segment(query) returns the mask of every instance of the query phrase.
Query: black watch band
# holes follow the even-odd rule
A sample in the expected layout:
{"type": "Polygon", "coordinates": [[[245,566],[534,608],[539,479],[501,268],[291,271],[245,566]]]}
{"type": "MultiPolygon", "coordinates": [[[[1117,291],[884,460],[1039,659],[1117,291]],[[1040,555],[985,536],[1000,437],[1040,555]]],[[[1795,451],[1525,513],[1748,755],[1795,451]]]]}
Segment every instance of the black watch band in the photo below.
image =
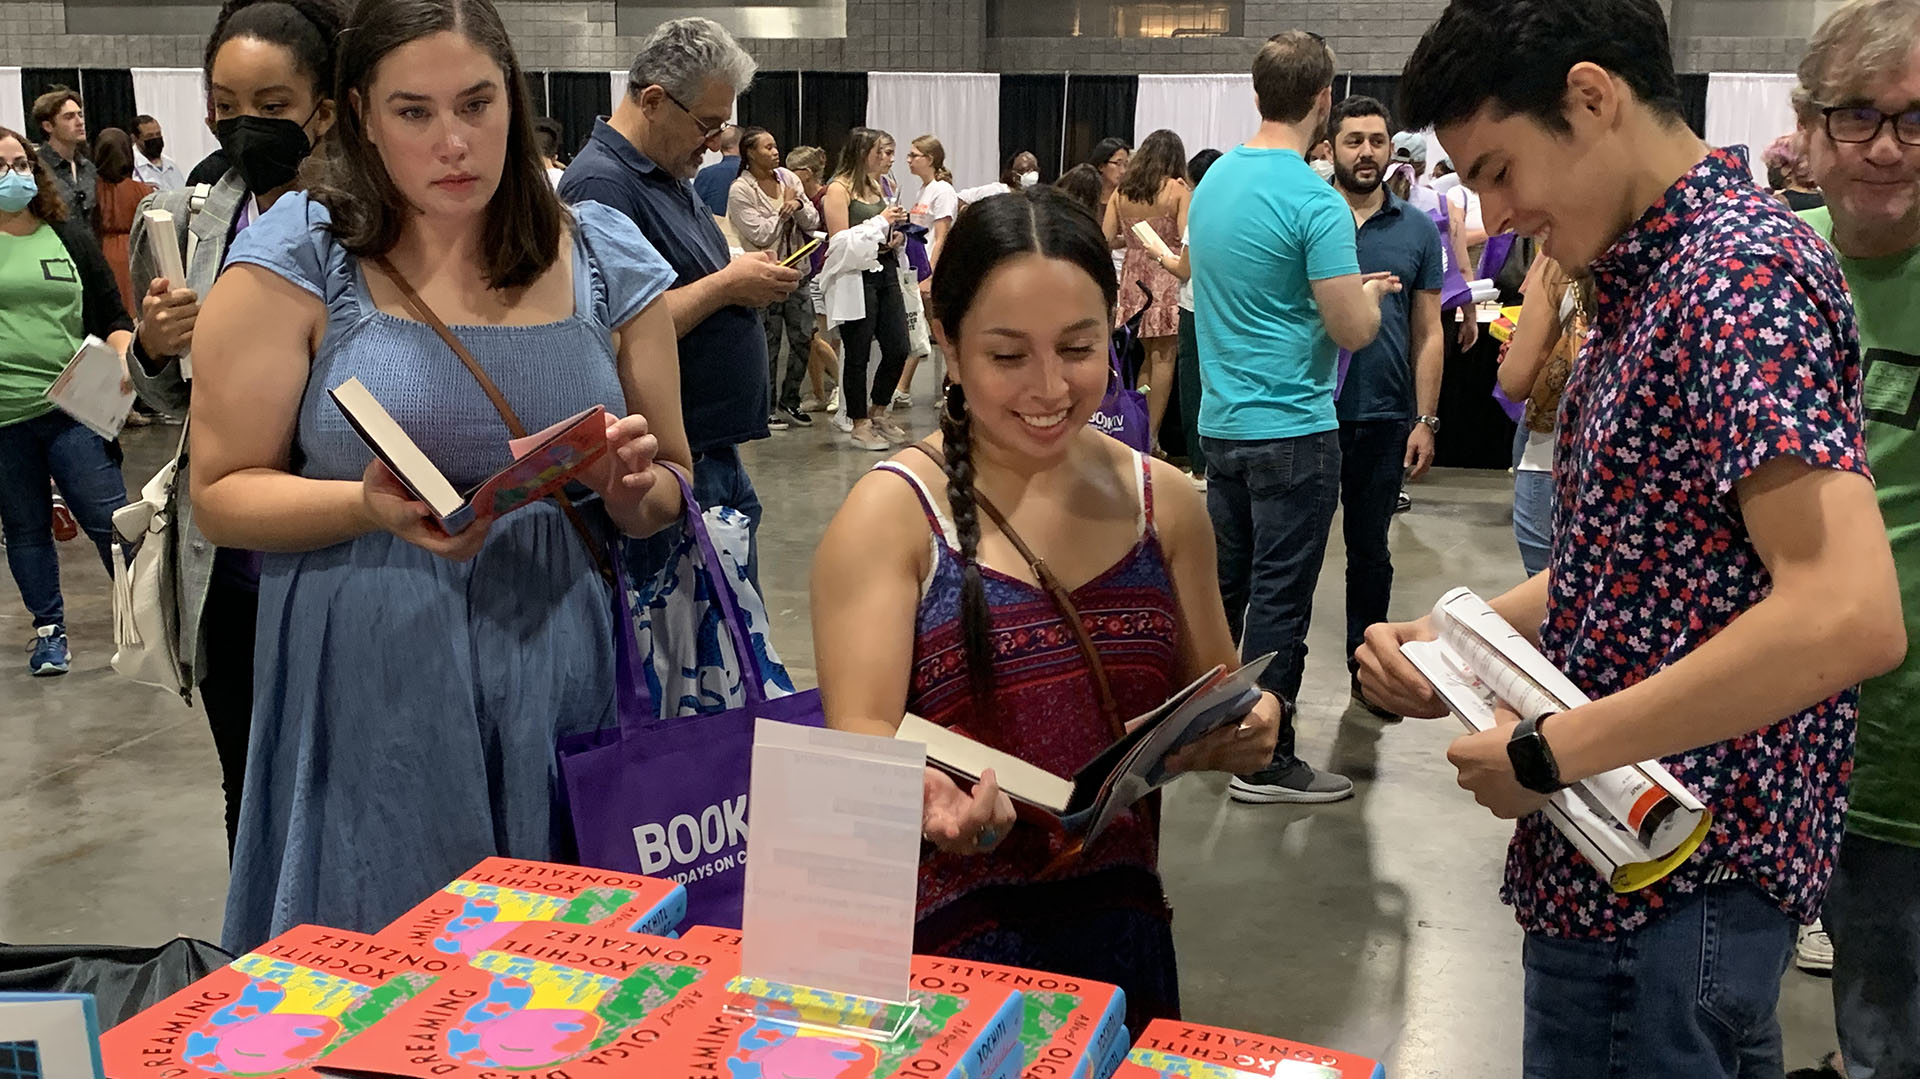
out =
{"type": "Polygon", "coordinates": [[[1558,713],[1549,713],[1523,720],[1514,728],[1507,745],[1507,752],[1518,782],[1524,787],[1537,793],[1552,794],[1564,788],[1555,759],[1539,728],[1547,718],[1558,713]]]}

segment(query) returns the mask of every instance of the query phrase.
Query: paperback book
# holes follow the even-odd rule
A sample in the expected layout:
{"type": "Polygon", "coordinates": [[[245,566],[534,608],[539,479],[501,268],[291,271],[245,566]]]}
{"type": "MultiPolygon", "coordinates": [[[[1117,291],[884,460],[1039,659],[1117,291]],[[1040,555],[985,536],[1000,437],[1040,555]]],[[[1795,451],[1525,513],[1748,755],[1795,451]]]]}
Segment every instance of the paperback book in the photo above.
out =
{"type": "Polygon", "coordinates": [[[108,1079],[200,1079],[204,1077],[315,1076],[314,1068],[462,966],[458,958],[405,947],[377,937],[312,926],[298,926],[108,1031],[100,1042],[108,1079]]]}
{"type": "Polygon", "coordinates": [[[414,1079],[498,1079],[504,1071],[542,1079],[586,1079],[653,1074],[636,1063],[665,1036],[672,1012],[696,1009],[705,999],[720,1000],[723,983],[737,971],[737,952],[590,926],[528,922],[470,958],[468,966],[437,983],[325,1062],[328,1074],[405,1076],[414,1079]]]}
{"type": "Polygon", "coordinates": [[[1008,753],[979,743],[960,733],[912,715],[904,717],[895,737],[927,745],[927,762],[970,783],[992,768],[1001,789],[1014,801],[1053,817],[1064,831],[1090,843],[1129,806],[1177,777],[1166,765],[1172,754],[1221,728],[1243,719],[1259,700],[1258,678],[1274,655],[1270,653],[1232,672],[1219,665],[1160,704],[1127,724],[1127,733],[1069,778],[1057,776],[1008,753]]]}
{"type": "Polygon", "coordinates": [[[381,930],[380,936],[420,949],[464,957],[476,956],[522,924],[541,922],[599,926],[645,935],[666,936],[678,927],[688,907],[685,887],[665,880],[603,870],[490,856],[381,930]]]}
{"type": "Polygon", "coordinates": [[[1384,1068],[1375,1060],[1268,1036],[1171,1020],[1155,1020],[1146,1027],[1114,1079],[1385,1079],[1384,1068]]]}
{"type": "Polygon", "coordinates": [[[957,959],[918,956],[915,968],[959,980],[1003,985],[1020,990],[1024,998],[1024,1016],[1019,1036],[1020,1073],[1027,1079],[1109,1079],[1127,1054],[1129,1038],[1125,1025],[1125,994],[1118,986],[1044,972],[957,959]]]}

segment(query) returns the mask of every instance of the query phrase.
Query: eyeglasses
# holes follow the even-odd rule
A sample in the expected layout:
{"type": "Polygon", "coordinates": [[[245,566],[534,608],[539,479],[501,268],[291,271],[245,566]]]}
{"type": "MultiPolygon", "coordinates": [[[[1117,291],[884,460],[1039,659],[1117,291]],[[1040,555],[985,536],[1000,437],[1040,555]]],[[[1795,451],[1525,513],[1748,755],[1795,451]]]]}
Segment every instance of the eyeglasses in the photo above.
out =
{"type": "Polygon", "coordinates": [[[1902,145],[1920,147],[1920,106],[1895,114],[1889,114],[1868,106],[1834,106],[1821,109],[1827,135],[1836,142],[1851,144],[1864,144],[1874,142],[1888,123],[1892,123],[1895,139],[1902,145]]]}
{"type": "Polygon", "coordinates": [[[32,175],[34,170],[31,159],[22,158],[5,165],[7,170],[21,175],[32,175]]]}
{"type": "Polygon", "coordinates": [[[666,98],[689,116],[696,124],[701,126],[701,137],[702,141],[710,140],[724,130],[728,125],[728,121],[722,120],[709,125],[707,121],[702,120],[690,109],[662,86],[662,90],[666,98]]]}

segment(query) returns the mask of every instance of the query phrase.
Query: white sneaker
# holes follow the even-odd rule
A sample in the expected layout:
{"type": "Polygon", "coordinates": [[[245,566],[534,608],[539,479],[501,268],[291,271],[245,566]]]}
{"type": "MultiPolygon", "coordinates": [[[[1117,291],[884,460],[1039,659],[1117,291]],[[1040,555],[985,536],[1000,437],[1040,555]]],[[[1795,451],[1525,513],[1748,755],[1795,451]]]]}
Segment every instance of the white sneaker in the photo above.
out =
{"type": "Polygon", "coordinates": [[[825,410],[831,412],[839,412],[841,405],[840,387],[836,386],[831,392],[825,406],[825,410]]]}
{"type": "Polygon", "coordinates": [[[840,414],[833,414],[830,418],[832,425],[838,430],[843,433],[850,433],[854,428],[854,422],[849,418],[840,414]]]}
{"type": "Polygon", "coordinates": [[[809,413],[824,411],[823,402],[818,397],[808,394],[801,400],[799,408],[802,412],[809,413]]]}
{"type": "Polygon", "coordinates": [[[1795,963],[1800,970],[1812,972],[1831,972],[1834,964],[1834,952],[1832,942],[1821,921],[1817,920],[1810,925],[1799,928],[1795,949],[1795,963]]]}
{"type": "Polygon", "coordinates": [[[850,435],[851,442],[857,448],[870,451],[887,451],[893,445],[869,423],[861,423],[850,435]]]}
{"type": "Polygon", "coordinates": [[[911,408],[913,404],[913,398],[911,393],[903,391],[896,391],[891,400],[891,407],[896,408],[911,408]]]}

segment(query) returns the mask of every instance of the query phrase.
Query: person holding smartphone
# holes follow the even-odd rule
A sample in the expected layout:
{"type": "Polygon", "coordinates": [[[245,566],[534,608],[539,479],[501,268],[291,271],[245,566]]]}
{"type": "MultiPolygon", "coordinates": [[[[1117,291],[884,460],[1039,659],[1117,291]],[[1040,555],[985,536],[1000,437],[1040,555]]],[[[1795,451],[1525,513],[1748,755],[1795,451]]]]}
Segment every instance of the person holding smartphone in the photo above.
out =
{"type": "Polygon", "coordinates": [[[811,341],[810,304],[805,278],[812,266],[803,259],[796,264],[793,257],[811,242],[811,234],[820,228],[820,216],[805,194],[798,176],[781,166],[780,150],[771,133],[760,127],[747,127],[741,137],[741,172],[730,188],[727,215],[745,252],[768,252],[784,266],[798,265],[804,277],[792,291],[761,309],[769,362],[770,403],[768,428],[781,431],[793,426],[811,426],[812,417],[800,409],[800,389],[811,341]],[[783,334],[789,348],[785,379],[780,377],[780,344],[783,334]]]}

